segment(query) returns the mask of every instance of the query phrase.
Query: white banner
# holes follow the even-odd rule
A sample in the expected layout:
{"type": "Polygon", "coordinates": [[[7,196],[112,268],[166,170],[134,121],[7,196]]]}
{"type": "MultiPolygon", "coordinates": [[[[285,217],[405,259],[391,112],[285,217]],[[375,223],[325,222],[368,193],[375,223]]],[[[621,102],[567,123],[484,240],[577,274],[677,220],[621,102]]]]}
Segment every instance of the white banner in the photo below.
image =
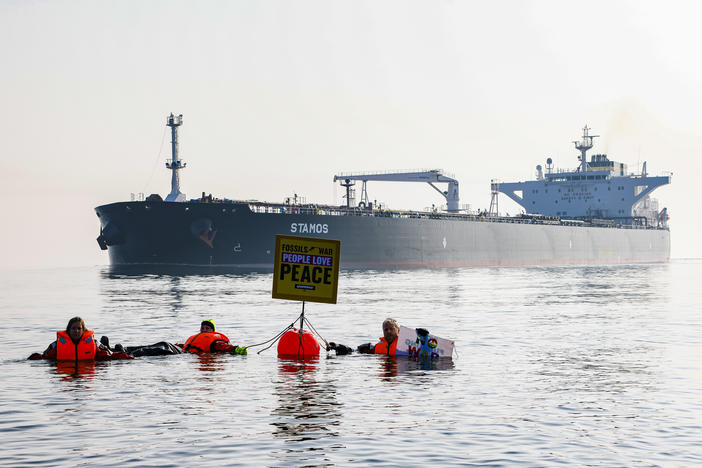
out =
{"type": "Polygon", "coordinates": [[[398,343],[396,349],[396,356],[405,356],[425,358],[451,358],[453,353],[454,341],[442,338],[429,334],[418,333],[416,329],[403,326],[400,326],[400,331],[398,337],[398,343]]]}

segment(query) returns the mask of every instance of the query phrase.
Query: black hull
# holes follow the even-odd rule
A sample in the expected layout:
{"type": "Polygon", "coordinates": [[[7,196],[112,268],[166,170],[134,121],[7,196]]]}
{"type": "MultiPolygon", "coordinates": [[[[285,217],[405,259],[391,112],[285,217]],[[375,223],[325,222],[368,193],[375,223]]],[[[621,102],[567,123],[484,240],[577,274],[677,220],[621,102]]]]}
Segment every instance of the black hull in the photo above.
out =
{"type": "Polygon", "coordinates": [[[668,229],[647,229],[627,227],[600,227],[537,222],[520,219],[433,216],[429,215],[351,211],[344,214],[314,207],[281,209],[272,206],[237,203],[118,202],[95,208],[101,223],[101,235],[98,241],[108,250],[111,265],[161,265],[258,269],[272,269],[276,234],[283,234],[337,239],[341,241],[341,267],[379,268],[551,265],[643,263],[669,261],[670,238],[668,229]]]}

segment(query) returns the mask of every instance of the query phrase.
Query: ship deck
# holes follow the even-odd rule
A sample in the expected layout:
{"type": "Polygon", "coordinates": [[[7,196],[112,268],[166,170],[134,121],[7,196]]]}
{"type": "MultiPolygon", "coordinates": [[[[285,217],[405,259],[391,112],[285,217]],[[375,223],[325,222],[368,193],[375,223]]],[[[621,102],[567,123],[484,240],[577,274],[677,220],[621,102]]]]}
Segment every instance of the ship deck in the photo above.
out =
{"type": "Polygon", "coordinates": [[[473,221],[499,223],[555,225],[629,229],[646,229],[669,230],[668,226],[654,226],[649,224],[647,219],[643,217],[597,218],[564,218],[531,214],[522,214],[518,216],[505,216],[493,215],[486,212],[468,212],[450,213],[438,211],[398,210],[352,207],[312,204],[305,204],[295,205],[265,202],[254,200],[241,200],[215,199],[205,202],[196,198],[187,203],[214,203],[247,205],[252,213],[292,215],[360,216],[392,218],[435,219],[461,221],[473,221]]]}

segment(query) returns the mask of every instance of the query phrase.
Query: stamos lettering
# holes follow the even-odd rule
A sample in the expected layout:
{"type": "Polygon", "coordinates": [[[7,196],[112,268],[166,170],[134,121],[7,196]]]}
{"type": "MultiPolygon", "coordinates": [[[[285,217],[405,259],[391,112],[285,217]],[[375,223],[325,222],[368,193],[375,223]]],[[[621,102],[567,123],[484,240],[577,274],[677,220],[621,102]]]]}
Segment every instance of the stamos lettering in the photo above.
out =
{"type": "Polygon", "coordinates": [[[328,234],[328,224],[314,223],[291,223],[290,228],[290,233],[300,233],[305,234],[309,233],[328,234]]]}

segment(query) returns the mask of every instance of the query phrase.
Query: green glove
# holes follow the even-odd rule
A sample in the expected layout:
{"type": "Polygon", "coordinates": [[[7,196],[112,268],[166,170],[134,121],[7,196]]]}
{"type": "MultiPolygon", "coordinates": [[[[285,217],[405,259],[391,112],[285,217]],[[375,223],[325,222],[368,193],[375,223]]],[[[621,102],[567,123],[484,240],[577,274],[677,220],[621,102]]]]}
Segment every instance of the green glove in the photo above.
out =
{"type": "Polygon", "coordinates": [[[239,355],[247,355],[247,349],[246,347],[242,347],[236,346],[234,350],[234,354],[239,355]]]}

